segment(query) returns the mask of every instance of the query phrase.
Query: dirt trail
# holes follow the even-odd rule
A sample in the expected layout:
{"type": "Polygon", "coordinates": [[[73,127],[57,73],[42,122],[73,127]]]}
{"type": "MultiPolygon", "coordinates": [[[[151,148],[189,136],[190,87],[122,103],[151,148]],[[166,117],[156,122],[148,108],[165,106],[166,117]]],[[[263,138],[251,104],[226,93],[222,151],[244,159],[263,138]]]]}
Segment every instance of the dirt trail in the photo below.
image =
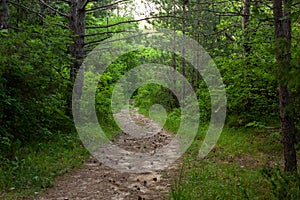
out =
{"type": "MultiPolygon", "coordinates": [[[[55,187],[51,188],[42,195],[36,198],[39,200],[46,200],[53,199],[58,200],[81,199],[114,200],[137,200],[168,199],[168,195],[172,180],[176,175],[179,162],[178,160],[166,169],[161,171],[138,174],[117,171],[103,165],[93,158],[89,158],[85,163],[83,168],[76,170],[57,179],[55,187]]],[[[114,143],[120,147],[129,151],[144,153],[153,151],[169,143],[174,136],[162,129],[157,134],[149,138],[139,139],[133,137],[127,134],[121,134],[116,138],[114,143]]],[[[150,131],[152,126],[156,126],[151,120],[139,114],[138,114],[136,110],[132,113],[135,123],[146,126],[150,131]]]]}

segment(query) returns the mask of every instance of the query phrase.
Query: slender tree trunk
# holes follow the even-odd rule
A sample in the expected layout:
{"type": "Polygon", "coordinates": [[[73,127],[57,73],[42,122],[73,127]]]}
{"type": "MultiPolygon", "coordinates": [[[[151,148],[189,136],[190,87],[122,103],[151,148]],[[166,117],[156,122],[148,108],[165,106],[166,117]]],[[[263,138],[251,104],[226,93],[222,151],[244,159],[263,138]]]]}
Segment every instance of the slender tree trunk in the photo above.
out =
{"type": "MultiPolygon", "coordinates": [[[[185,57],[185,51],[184,47],[182,47],[182,51],[181,54],[182,52],[181,64],[182,70],[181,68],[182,73],[182,77],[181,94],[181,100],[184,100],[185,98],[185,89],[186,91],[184,81],[186,78],[186,65],[184,55],[185,57]]],[[[185,19],[183,19],[182,22],[182,32],[184,36],[185,33],[185,19]]],[[[186,4],[188,1],[186,0],[183,5],[183,16],[185,16],[186,12],[186,4]]]]}
{"type": "Polygon", "coordinates": [[[8,29],[8,13],[9,9],[8,8],[8,4],[7,0],[0,0],[0,30],[4,29],[8,29]]]}
{"type": "MultiPolygon", "coordinates": [[[[85,19],[86,15],[85,6],[85,1],[83,0],[71,0],[70,5],[69,27],[73,35],[73,42],[70,46],[69,48],[70,54],[71,56],[74,60],[70,67],[70,75],[71,85],[69,92],[71,92],[73,87],[74,86],[73,93],[75,99],[80,99],[83,81],[83,78],[81,81],[77,82],[79,84],[74,85],[74,84],[77,73],[83,62],[84,56],[84,45],[85,23],[85,19]]],[[[68,99],[68,112],[71,116],[71,110],[72,102],[71,95],[68,99]]],[[[78,109],[80,108],[75,108],[78,109]]]]}
{"type": "Polygon", "coordinates": [[[246,32],[247,26],[250,21],[250,15],[251,13],[250,8],[251,4],[251,0],[244,0],[243,11],[242,24],[242,28],[245,32],[244,31],[244,36],[243,53],[243,57],[245,57],[251,52],[251,48],[248,43],[247,34],[246,32]]]}
{"type": "MultiPolygon", "coordinates": [[[[200,72],[199,66],[200,60],[199,55],[200,57],[199,52],[196,52],[196,61],[198,70],[195,70],[196,78],[196,84],[194,86],[194,90],[197,91],[199,86],[200,80],[200,75],[199,70],[200,72]]],[[[200,39],[200,34],[198,30],[200,26],[200,21],[197,21],[197,25],[196,25],[197,29],[195,29],[197,30],[196,35],[196,41],[200,44],[201,44],[200,39]]],[[[201,6],[200,2],[202,1],[198,0],[197,1],[197,10],[201,10],[201,6]]],[[[201,17],[201,13],[199,12],[197,12],[197,18],[200,19],[201,17]]]]}
{"type": "MultiPolygon", "coordinates": [[[[172,60],[173,74],[174,72],[173,77],[173,82],[175,94],[177,92],[177,82],[176,78],[177,68],[176,53],[173,53],[172,54],[172,60]]],[[[171,91],[170,90],[170,94],[172,97],[173,102],[175,102],[175,103],[174,105],[173,103],[171,108],[177,107],[180,105],[177,105],[176,100],[177,99],[176,95],[171,91]]],[[[176,36],[175,38],[176,33],[176,29],[175,24],[173,28],[174,32],[174,42],[176,42],[176,36]]],[[[172,11],[173,11],[174,14],[176,9],[175,10],[176,5],[174,1],[172,1],[173,5],[172,11]]],[[[175,52],[176,49],[173,49],[174,52],[175,52]]]]}
{"type": "Polygon", "coordinates": [[[284,148],[285,171],[297,171],[297,163],[295,147],[294,146],[296,141],[293,114],[291,106],[292,106],[291,99],[291,92],[288,87],[288,83],[285,71],[287,71],[291,58],[291,54],[290,50],[291,46],[291,30],[290,7],[290,0],[273,0],[274,26],[275,38],[277,45],[276,57],[278,69],[279,89],[279,101],[280,119],[281,125],[282,137],[284,148]]]}
{"type": "MultiPolygon", "coordinates": [[[[6,0],[0,0],[0,30],[7,29],[8,29],[8,4],[6,0]]],[[[0,88],[3,90],[7,89],[6,88],[5,83],[4,85],[2,81],[0,81],[0,88]]],[[[0,106],[0,113],[6,112],[5,111],[5,109],[0,106]]],[[[3,70],[1,68],[0,72],[0,76],[1,78],[3,74],[3,70]]],[[[0,117],[0,124],[2,124],[2,119],[3,121],[1,114],[0,117]]],[[[4,116],[6,115],[5,113],[4,116]]]]}

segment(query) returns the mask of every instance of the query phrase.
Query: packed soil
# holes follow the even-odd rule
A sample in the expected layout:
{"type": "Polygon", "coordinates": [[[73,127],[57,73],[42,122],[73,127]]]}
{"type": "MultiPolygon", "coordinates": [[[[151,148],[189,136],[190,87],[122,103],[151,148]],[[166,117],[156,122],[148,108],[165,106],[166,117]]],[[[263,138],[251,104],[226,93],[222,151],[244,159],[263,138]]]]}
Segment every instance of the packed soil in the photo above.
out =
{"type": "MultiPolygon", "coordinates": [[[[83,168],[76,170],[61,177],[58,177],[55,184],[55,187],[49,189],[43,194],[35,199],[40,200],[46,200],[53,199],[58,200],[81,199],[114,200],[150,200],[155,199],[159,200],[164,199],[168,199],[168,194],[170,190],[172,182],[178,174],[178,170],[180,163],[180,159],[164,169],[159,171],[142,173],[133,173],[118,171],[106,166],[91,156],[84,164],[83,168]]],[[[144,138],[137,138],[125,133],[118,135],[114,140],[114,144],[128,151],[144,153],[145,152],[152,152],[170,142],[174,136],[160,127],[158,133],[150,137],[144,138]]],[[[157,124],[140,114],[135,110],[131,111],[131,113],[136,124],[145,126],[148,131],[157,131],[157,124]]]]}

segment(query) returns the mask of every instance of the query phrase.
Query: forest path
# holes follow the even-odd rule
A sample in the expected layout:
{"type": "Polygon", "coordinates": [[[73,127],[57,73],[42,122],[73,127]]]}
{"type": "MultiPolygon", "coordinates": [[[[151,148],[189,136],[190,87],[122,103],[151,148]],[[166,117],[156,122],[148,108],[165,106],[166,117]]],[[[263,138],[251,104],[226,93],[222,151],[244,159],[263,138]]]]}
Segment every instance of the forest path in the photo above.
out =
{"type": "MultiPolygon", "coordinates": [[[[178,172],[178,166],[180,163],[180,159],[165,169],[160,171],[136,174],[132,173],[118,171],[110,168],[104,165],[92,157],[84,162],[84,167],[57,178],[55,185],[55,187],[49,189],[43,194],[35,199],[40,200],[66,200],[77,199],[116,200],[137,200],[168,199],[168,195],[172,181],[178,172]]],[[[151,137],[138,139],[124,133],[117,136],[113,143],[116,144],[120,147],[129,151],[142,153],[151,152],[169,143],[175,135],[169,133],[162,128],[158,133],[151,137]]],[[[154,126],[158,126],[153,121],[138,113],[136,109],[130,112],[135,122],[148,128],[155,130],[154,126]]]]}

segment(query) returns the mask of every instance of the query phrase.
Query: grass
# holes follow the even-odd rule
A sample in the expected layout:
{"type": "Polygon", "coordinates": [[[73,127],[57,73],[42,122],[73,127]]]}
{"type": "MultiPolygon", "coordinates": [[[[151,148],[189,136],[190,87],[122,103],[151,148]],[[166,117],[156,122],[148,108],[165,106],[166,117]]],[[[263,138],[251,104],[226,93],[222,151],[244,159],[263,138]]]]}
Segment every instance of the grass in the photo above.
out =
{"type": "Polygon", "coordinates": [[[225,128],[213,150],[202,160],[197,157],[199,148],[204,135],[203,130],[199,131],[197,138],[187,152],[180,173],[180,177],[173,182],[170,193],[170,199],[176,200],[213,199],[300,199],[300,175],[287,174],[282,171],[283,167],[283,148],[276,134],[268,132],[264,129],[243,128],[239,129],[225,128]]]}
{"type": "MultiPolygon", "coordinates": [[[[52,134],[48,137],[44,138],[36,138],[38,139],[26,143],[16,142],[13,148],[14,150],[13,157],[9,158],[0,158],[0,199],[16,199],[31,198],[43,192],[48,188],[54,186],[54,181],[56,177],[69,172],[74,169],[82,167],[85,160],[90,155],[87,149],[83,145],[75,129],[73,133],[62,133],[52,134]]],[[[112,123],[107,126],[105,119],[101,125],[108,139],[111,140],[121,131],[112,123]]],[[[99,130],[92,126],[86,128],[88,139],[99,139],[99,133],[92,130],[99,130]]]]}
{"type": "MultiPolygon", "coordinates": [[[[282,171],[283,165],[283,148],[280,142],[280,133],[262,128],[243,128],[239,129],[225,128],[213,150],[203,159],[198,158],[198,152],[205,135],[207,125],[203,124],[199,129],[198,133],[194,141],[184,156],[184,161],[180,170],[180,176],[175,178],[171,188],[169,198],[173,200],[220,199],[300,199],[300,176],[293,174],[287,174],[282,171]]],[[[0,165],[0,199],[13,199],[32,198],[46,189],[53,186],[55,177],[68,172],[75,168],[81,167],[85,159],[89,155],[87,151],[81,144],[81,142],[77,134],[57,134],[56,137],[51,138],[47,141],[31,142],[22,147],[18,147],[13,159],[9,160],[2,159],[0,165]]],[[[180,120],[177,116],[171,113],[166,121],[165,128],[175,132],[178,128],[178,123],[180,120]]],[[[155,118],[163,121],[159,116],[155,116],[155,118]]]]}
{"type": "MultiPolygon", "coordinates": [[[[217,143],[209,154],[203,160],[198,157],[199,150],[206,134],[208,124],[201,124],[196,137],[194,141],[184,156],[184,161],[179,172],[179,177],[174,177],[175,179],[172,184],[169,195],[169,199],[174,200],[180,200],[231,199],[277,199],[296,200],[300,199],[300,175],[285,173],[283,170],[284,161],[283,156],[283,146],[280,141],[281,136],[277,129],[269,129],[266,127],[230,128],[225,126],[217,143]]],[[[168,130],[175,133],[178,129],[178,125],[180,122],[180,117],[174,113],[170,113],[164,127],[168,130]]],[[[141,112],[147,116],[147,112],[141,112]]],[[[158,115],[153,119],[159,119],[158,115]]]]}
{"type": "MultiPolygon", "coordinates": [[[[8,158],[0,156],[0,199],[16,199],[31,198],[43,192],[48,188],[54,186],[54,181],[56,177],[71,171],[74,169],[82,167],[85,159],[89,157],[89,152],[83,145],[75,129],[72,133],[52,133],[47,136],[41,136],[45,138],[37,138],[34,140],[23,142],[18,141],[14,143],[11,148],[13,150],[11,154],[14,155],[8,158]]],[[[107,124],[112,121],[101,118],[100,123],[108,139],[112,140],[120,131],[113,122],[108,125],[107,124]]],[[[98,139],[100,138],[98,131],[93,125],[85,129],[89,140],[98,139]]]]}
{"type": "Polygon", "coordinates": [[[75,168],[83,166],[83,162],[88,156],[88,152],[81,144],[77,134],[57,134],[56,138],[51,138],[48,142],[44,141],[36,142],[31,142],[21,147],[16,151],[13,159],[9,160],[2,159],[0,166],[0,199],[21,199],[24,197],[33,197],[49,187],[53,186],[55,177],[68,172],[75,168]]]}

